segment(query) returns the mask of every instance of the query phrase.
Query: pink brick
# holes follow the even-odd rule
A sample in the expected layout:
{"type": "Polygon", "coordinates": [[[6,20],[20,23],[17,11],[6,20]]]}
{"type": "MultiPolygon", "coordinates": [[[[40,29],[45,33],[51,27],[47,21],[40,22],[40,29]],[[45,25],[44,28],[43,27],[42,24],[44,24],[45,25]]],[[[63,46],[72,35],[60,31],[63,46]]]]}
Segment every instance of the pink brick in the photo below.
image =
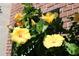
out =
{"type": "Polygon", "coordinates": [[[63,8],[64,13],[65,11],[72,10],[72,5],[68,5],[64,7],[63,8]]]}
{"type": "Polygon", "coordinates": [[[70,20],[71,19],[67,19],[66,17],[61,20],[64,22],[69,22],[70,20]]]}
{"type": "Polygon", "coordinates": [[[67,23],[64,23],[63,26],[63,28],[67,28],[67,23]]]}
{"type": "Polygon", "coordinates": [[[79,3],[74,3],[73,5],[72,3],[73,9],[78,8],[79,8],[79,3]]]}
{"type": "Polygon", "coordinates": [[[57,6],[58,8],[62,8],[62,7],[66,6],[66,3],[58,3],[57,6]]]}
{"type": "Polygon", "coordinates": [[[49,8],[55,5],[53,3],[49,3],[45,5],[48,7],[46,8],[49,8]]]}
{"type": "Polygon", "coordinates": [[[67,16],[70,16],[74,13],[73,10],[68,10],[70,11],[65,11],[67,12],[67,16]]]}
{"type": "Polygon", "coordinates": [[[67,16],[67,12],[64,12],[60,14],[60,17],[66,17],[67,16]]]}
{"type": "Polygon", "coordinates": [[[74,9],[73,8],[73,13],[78,12],[78,8],[74,9]]]}

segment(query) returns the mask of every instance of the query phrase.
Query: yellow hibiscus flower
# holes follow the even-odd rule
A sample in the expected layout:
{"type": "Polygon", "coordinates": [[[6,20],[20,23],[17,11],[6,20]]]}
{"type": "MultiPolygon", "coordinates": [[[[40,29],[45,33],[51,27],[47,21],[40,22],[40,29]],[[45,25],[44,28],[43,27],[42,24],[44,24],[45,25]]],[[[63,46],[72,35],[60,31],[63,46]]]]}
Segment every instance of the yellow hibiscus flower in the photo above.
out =
{"type": "Polygon", "coordinates": [[[45,21],[49,23],[49,24],[52,23],[53,20],[57,18],[56,17],[59,15],[57,13],[53,13],[50,12],[46,13],[46,15],[42,15],[42,17],[41,18],[45,21]]]}
{"type": "Polygon", "coordinates": [[[57,47],[61,46],[65,38],[59,34],[56,34],[52,35],[47,35],[44,40],[43,43],[43,44],[46,48],[57,47]]]}
{"type": "Polygon", "coordinates": [[[15,21],[20,21],[23,16],[23,14],[21,13],[17,13],[14,17],[15,21]]]}
{"type": "Polygon", "coordinates": [[[17,27],[15,28],[14,28],[13,32],[11,34],[11,40],[19,44],[23,44],[29,40],[30,38],[31,40],[31,36],[28,29],[24,28],[17,27]]]}

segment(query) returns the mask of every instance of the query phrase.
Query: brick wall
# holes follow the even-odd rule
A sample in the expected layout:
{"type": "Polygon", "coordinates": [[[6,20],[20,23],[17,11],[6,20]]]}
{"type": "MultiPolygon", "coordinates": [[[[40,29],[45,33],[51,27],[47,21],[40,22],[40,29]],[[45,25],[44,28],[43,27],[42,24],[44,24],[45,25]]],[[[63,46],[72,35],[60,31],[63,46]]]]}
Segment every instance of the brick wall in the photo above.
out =
{"type": "Polygon", "coordinates": [[[70,22],[68,18],[67,20],[67,16],[74,16],[72,15],[76,12],[79,12],[79,3],[34,3],[33,6],[37,8],[42,8],[40,9],[44,12],[43,13],[53,10],[57,8],[60,8],[60,16],[64,22],[63,28],[64,27],[65,28],[69,28],[70,24],[71,26],[71,22],[70,22]]]}
{"type": "MultiPolygon", "coordinates": [[[[21,4],[17,3],[17,4],[12,3],[14,4],[11,4],[11,9],[10,13],[11,11],[10,18],[10,25],[13,26],[14,22],[14,15],[19,12],[21,12],[23,8],[21,4]]],[[[6,48],[6,56],[10,56],[11,54],[12,42],[10,40],[10,36],[8,40],[7,39],[6,48]]]]}
{"type": "MultiPolygon", "coordinates": [[[[62,27],[66,28],[69,27],[71,23],[69,21],[67,18],[67,16],[72,16],[75,12],[79,12],[79,4],[77,3],[33,3],[33,6],[36,8],[41,8],[42,12],[44,13],[51,10],[58,8],[60,8],[60,18],[61,16],[64,22],[64,26],[62,27]]],[[[14,24],[13,19],[15,18],[13,18],[15,14],[21,11],[23,10],[21,9],[23,9],[21,4],[17,3],[18,4],[12,4],[11,13],[11,20],[10,24],[13,25],[14,24]]],[[[7,46],[6,53],[7,56],[10,55],[11,51],[11,43],[10,38],[7,42],[7,46]]]]}

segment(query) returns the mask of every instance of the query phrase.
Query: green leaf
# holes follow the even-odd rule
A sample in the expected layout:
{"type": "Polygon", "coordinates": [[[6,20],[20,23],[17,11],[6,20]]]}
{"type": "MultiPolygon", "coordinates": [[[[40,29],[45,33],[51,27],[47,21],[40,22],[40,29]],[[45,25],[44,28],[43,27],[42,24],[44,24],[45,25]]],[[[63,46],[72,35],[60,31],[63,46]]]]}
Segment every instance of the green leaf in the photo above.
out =
{"type": "Polygon", "coordinates": [[[37,32],[40,33],[42,32],[43,26],[43,21],[40,20],[37,24],[36,27],[37,32]]]}
{"type": "Polygon", "coordinates": [[[42,32],[43,32],[47,29],[48,25],[43,25],[43,29],[42,32]]]}
{"type": "Polygon", "coordinates": [[[76,44],[72,43],[65,42],[66,50],[70,53],[68,54],[74,55],[78,55],[79,53],[79,48],[76,44]]]}
{"type": "Polygon", "coordinates": [[[47,29],[48,25],[44,23],[46,22],[43,21],[41,20],[37,23],[36,28],[37,32],[39,33],[43,32],[47,29]]]}

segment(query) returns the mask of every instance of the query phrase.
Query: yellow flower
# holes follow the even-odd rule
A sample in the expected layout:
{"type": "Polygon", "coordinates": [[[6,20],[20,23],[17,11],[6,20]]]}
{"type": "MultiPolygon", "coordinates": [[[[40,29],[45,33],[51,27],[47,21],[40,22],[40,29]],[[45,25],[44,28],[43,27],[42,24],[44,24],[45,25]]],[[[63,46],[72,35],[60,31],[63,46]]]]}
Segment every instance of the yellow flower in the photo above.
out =
{"type": "Polygon", "coordinates": [[[31,36],[28,29],[25,28],[15,27],[12,33],[11,34],[11,40],[19,44],[23,44],[29,40],[30,38],[31,40],[31,36]]]}
{"type": "Polygon", "coordinates": [[[37,23],[32,19],[31,18],[32,26],[33,26],[37,23]]]}
{"type": "Polygon", "coordinates": [[[42,15],[42,17],[41,18],[45,21],[49,23],[49,24],[52,23],[53,20],[57,18],[56,17],[59,15],[57,13],[53,13],[50,12],[46,13],[46,15],[42,15]]]}
{"type": "Polygon", "coordinates": [[[14,17],[14,18],[16,21],[20,21],[23,16],[23,14],[21,13],[17,13],[14,17]]]}
{"type": "Polygon", "coordinates": [[[53,35],[47,35],[44,40],[43,43],[43,44],[46,48],[57,47],[61,46],[64,40],[64,37],[59,34],[55,34],[53,35]]]}

